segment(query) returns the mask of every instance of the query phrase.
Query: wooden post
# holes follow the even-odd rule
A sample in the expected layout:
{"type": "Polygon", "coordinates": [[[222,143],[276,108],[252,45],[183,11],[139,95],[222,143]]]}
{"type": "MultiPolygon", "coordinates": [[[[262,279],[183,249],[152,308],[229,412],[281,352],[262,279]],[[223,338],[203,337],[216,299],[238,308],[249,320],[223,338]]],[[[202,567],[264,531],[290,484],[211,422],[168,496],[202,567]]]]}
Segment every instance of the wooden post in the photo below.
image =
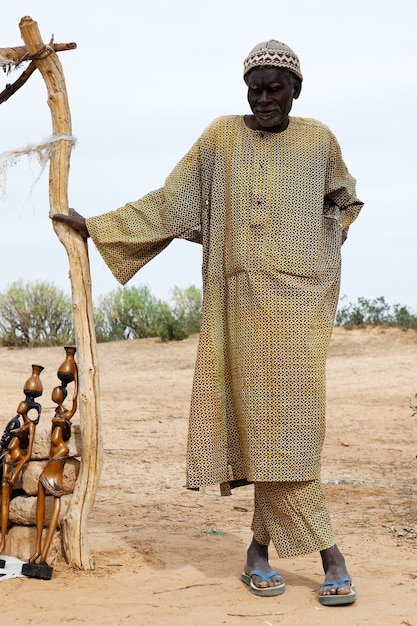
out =
{"type": "MultiPolygon", "coordinates": [[[[53,226],[68,255],[79,375],[79,404],[82,440],[81,469],[67,514],[63,522],[63,536],[65,553],[69,564],[85,570],[95,568],[88,548],[87,537],[87,524],[94,502],[102,465],[102,444],[99,408],[99,376],[93,313],[90,271],[87,244],[80,236],[63,224],[53,222],[53,226]]],[[[53,136],[72,136],[70,112],[62,67],[53,46],[44,44],[36,22],[29,17],[22,17],[19,26],[28,54],[41,73],[47,87],[48,101],[52,118],[53,136]]],[[[61,139],[54,144],[50,161],[49,182],[50,213],[69,213],[68,198],[68,180],[72,142],[66,139],[61,139]]]]}

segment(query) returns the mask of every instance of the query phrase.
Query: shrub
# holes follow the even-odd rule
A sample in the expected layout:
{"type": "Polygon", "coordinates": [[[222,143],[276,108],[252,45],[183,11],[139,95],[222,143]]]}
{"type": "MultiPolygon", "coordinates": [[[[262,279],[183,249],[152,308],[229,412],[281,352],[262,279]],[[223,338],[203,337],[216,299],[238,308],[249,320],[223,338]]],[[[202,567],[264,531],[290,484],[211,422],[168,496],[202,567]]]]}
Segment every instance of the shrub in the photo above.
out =
{"type": "Polygon", "coordinates": [[[147,286],[138,287],[122,287],[99,299],[98,305],[95,309],[95,326],[97,341],[109,341],[157,336],[164,341],[183,339],[193,332],[199,332],[201,320],[201,290],[193,286],[184,290],[174,287],[172,294],[173,306],[154,297],[147,286]]]}
{"type": "Polygon", "coordinates": [[[157,301],[146,285],[139,287],[121,287],[99,299],[95,314],[96,320],[96,335],[98,340],[105,341],[110,341],[148,337],[153,333],[157,301]]]}
{"type": "Polygon", "coordinates": [[[21,279],[12,283],[4,293],[0,294],[0,342],[6,346],[25,346],[62,345],[73,342],[73,334],[72,307],[71,299],[62,291],[49,282],[30,282],[24,283],[21,279]]]}
{"type": "Polygon", "coordinates": [[[201,290],[192,285],[184,290],[174,287],[172,291],[172,299],[174,303],[173,312],[179,324],[187,335],[199,332],[201,324],[202,314],[202,295],[201,290]]]}
{"type": "MultiPolygon", "coordinates": [[[[407,328],[417,328],[417,316],[411,312],[404,306],[398,304],[390,305],[386,302],[384,297],[379,297],[372,300],[368,300],[360,296],[355,303],[348,303],[341,306],[336,313],[335,322],[335,326],[343,326],[349,328],[356,326],[369,325],[376,325],[397,326],[407,328]]],[[[346,296],[343,296],[340,301],[346,301],[346,296]]]]}
{"type": "Polygon", "coordinates": [[[167,302],[159,301],[154,323],[153,330],[154,336],[158,337],[165,342],[172,340],[180,340],[185,339],[188,335],[184,324],[178,318],[167,302]]]}
{"type": "Polygon", "coordinates": [[[394,317],[396,321],[397,325],[406,328],[412,328],[417,329],[417,316],[409,311],[406,307],[398,304],[393,305],[394,317]]]}

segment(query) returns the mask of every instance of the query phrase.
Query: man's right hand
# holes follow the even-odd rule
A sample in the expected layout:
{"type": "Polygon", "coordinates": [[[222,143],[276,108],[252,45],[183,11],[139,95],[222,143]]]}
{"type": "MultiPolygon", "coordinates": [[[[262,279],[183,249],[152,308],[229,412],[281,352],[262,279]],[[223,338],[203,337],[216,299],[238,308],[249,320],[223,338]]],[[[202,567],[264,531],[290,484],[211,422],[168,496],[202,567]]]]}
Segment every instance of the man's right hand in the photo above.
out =
{"type": "Polygon", "coordinates": [[[85,239],[89,238],[89,233],[86,224],[85,218],[76,211],[74,209],[70,209],[70,213],[68,215],[59,213],[53,214],[50,215],[50,218],[58,222],[66,224],[72,228],[76,231],[85,239]]]}

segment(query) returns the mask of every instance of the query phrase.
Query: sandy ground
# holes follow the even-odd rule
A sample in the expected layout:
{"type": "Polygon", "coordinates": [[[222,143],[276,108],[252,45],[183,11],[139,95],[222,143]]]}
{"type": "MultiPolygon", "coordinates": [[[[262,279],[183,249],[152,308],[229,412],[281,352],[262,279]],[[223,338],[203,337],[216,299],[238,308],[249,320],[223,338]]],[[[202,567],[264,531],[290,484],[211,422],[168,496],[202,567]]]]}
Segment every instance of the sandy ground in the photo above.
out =
{"type": "MultiPolygon", "coordinates": [[[[152,625],[260,625],[417,626],[417,555],[416,418],[411,417],[409,402],[417,390],[417,332],[394,329],[370,328],[359,330],[334,329],[328,365],[328,425],[322,472],[339,546],[344,552],[357,589],[358,602],[350,607],[330,608],[319,605],[317,591],[323,577],[318,554],[280,561],[271,550],[271,562],[286,578],[287,592],[278,598],[257,598],[239,580],[251,534],[252,487],[236,489],[232,497],[219,497],[217,486],[196,494],[183,489],[188,407],[197,337],[165,345],[153,339],[99,345],[104,447],[104,469],[90,523],[88,541],[95,560],[95,571],[76,571],[61,562],[56,563],[51,581],[17,578],[1,582],[0,622],[6,626],[35,624],[152,625]]],[[[56,370],[62,359],[62,347],[27,350],[0,349],[0,388],[3,425],[14,415],[31,363],[44,364],[44,411],[48,411],[50,391],[56,384],[56,370]]]]}

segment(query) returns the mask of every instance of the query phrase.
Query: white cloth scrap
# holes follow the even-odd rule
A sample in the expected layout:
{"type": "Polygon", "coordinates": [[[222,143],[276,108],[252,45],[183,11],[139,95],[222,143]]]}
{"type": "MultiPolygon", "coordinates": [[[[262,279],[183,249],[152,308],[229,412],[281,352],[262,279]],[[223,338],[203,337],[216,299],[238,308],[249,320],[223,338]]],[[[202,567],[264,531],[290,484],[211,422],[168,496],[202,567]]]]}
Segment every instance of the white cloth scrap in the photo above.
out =
{"type": "Polygon", "coordinates": [[[11,556],[0,555],[0,560],[5,560],[5,567],[0,569],[0,581],[6,580],[11,578],[20,577],[25,577],[22,573],[22,566],[25,562],[11,556]]]}

